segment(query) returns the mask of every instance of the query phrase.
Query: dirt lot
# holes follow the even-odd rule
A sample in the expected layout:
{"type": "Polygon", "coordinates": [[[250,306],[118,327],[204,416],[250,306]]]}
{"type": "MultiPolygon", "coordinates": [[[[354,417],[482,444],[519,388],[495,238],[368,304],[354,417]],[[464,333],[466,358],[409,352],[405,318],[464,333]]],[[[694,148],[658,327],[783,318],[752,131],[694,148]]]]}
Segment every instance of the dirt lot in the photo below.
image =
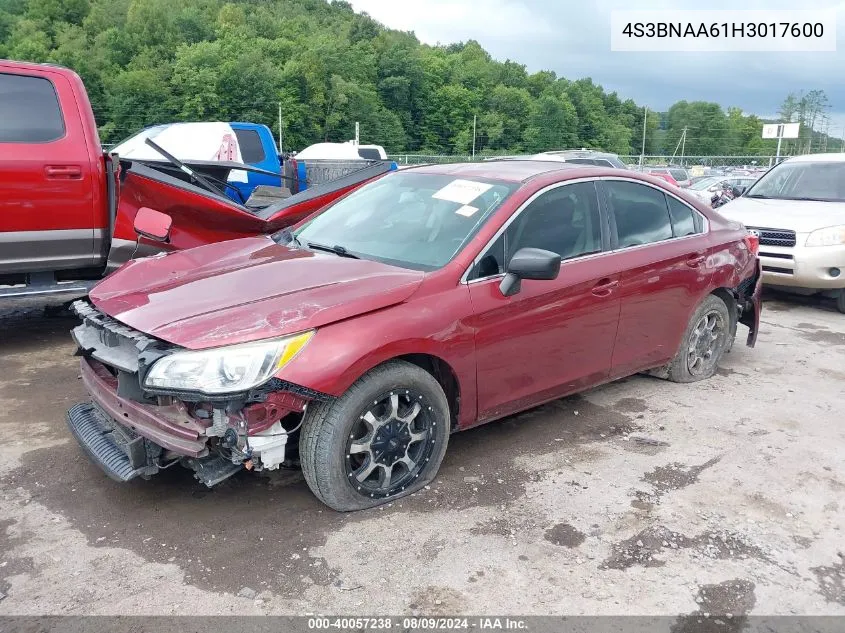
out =
{"type": "Polygon", "coordinates": [[[68,332],[73,321],[20,310],[0,318],[0,614],[260,614],[265,613],[422,614],[676,614],[680,613],[845,614],[845,317],[825,305],[779,297],[767,302],[757,350],[736,346],[713,379],[693,385],[678,385],[638,376],[452,437],[442,472],[430,489],[381,509],[343,516],[324,507],[311,495],[299,474],[267,480],[244,474],[210,491],[194,481],[189,472],[174,468],[147,482],[113,483],[89,462],[65,429],[64,410],[83,397],[68,332]]]}

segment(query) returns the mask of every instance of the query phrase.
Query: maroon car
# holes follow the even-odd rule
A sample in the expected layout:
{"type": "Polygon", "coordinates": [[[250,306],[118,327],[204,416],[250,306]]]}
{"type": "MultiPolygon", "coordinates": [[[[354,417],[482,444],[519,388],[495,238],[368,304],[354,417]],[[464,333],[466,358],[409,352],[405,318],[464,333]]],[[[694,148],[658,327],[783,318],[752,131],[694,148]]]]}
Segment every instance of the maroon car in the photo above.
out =
{"type": "MultiPolygon", "coordinates": [[[[100,283],[75,309],[84,321],[73,331],[81,353],[81,374],[92,401],[74,406],[68,413],[69,426],[88,454],[115,480],[147,477],[177,462],[192,469],[209,486],[244,468],[259,471],[300,464],[311,489],[324,503],[337,510],[364,509],[417,490],[435,477],[451,434],[631,374],[647,371],[680,383],[711,377],[741,323],[749,327],[747,345],[754,346],[760,315],[760,278],[756,237],[657,178],[610,169],[526,160],[427,166],[390,173],[358,189],[287,231],[229,241],[133,261],[100,283]]],[[[139,214],[139,232],[166,240],[167,222],[156,227],[153,214],[139,214]]]]}

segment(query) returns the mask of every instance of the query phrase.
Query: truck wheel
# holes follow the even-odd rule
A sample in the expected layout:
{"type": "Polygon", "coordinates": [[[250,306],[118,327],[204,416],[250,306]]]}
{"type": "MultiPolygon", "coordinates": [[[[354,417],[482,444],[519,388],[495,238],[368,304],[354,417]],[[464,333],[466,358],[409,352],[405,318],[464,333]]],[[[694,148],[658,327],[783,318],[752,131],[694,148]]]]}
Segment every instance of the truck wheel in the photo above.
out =
{"type": "Polygon", "coordinates": [[[442,388],[432,375],[411,363],[393,360],[375,368],[356,381],[343,395],[331,402],[312,403],[307,409],[300,437],[300,459],[307,484],[322,502],[337,511],[349,511],[373,507],[414,492],[430,482],[436,474],[446,451],[450,429],[449,405],[442,388]]]}
{"type": "Polygon", "coordinates": [[[837,298],[837,302],[836,304],[837,308],[841,313],[845,313],[845,289],[841,289],[839,293],[837,298]]]}
{"type": "Polygon", "coordinates": [[[663,375],[673,382],[688,383],[708,378],[714,375],[719,361],[729,345],[729,338],[732,332],[731,318],[725,302],[717,296],[709,295],[699,306],[691,318],[683,337],[680,349],[666,369],[663,375]]]}

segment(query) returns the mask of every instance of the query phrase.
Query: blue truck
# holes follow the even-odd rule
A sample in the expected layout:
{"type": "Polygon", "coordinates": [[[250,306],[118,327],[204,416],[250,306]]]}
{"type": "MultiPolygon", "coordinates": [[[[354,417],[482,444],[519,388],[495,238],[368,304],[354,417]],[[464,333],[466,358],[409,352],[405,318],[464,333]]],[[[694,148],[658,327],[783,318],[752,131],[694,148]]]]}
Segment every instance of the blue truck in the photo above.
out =
{"type": "Polygon", "coordinates": [[[384,148],[374,145],[360,145],[356,143],[317,143],[289,156],[281,156],[271,131],[266,125],[247,122],[182,122],[150,126],[110,149],[122,159],[159,163],[173,162],[174,157],[187,167],[216,182],[228,197],[241,204],[247,204],[252,198],[260,198],[258,205],[301,192],[311,186],[339,178],[373,163],[387,160],[384,148]]]}

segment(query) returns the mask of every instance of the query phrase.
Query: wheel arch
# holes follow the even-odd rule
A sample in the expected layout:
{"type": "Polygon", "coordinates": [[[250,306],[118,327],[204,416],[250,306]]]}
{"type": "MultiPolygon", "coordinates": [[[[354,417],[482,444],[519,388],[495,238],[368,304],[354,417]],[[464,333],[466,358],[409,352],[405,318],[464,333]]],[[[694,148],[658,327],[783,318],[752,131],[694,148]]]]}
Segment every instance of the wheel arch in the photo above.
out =
{"type": "Polygon", "coordinates": [[[460,383],[456,373],[450,364],[438,356],[428,353],[412,353],[402,355],[383,361],[396,360],[403,360],[419,367],[433,376],[444,390],[450,410],[450,421],[452,430],[457,429],[461,402],[461,394],[460,383]]]}

